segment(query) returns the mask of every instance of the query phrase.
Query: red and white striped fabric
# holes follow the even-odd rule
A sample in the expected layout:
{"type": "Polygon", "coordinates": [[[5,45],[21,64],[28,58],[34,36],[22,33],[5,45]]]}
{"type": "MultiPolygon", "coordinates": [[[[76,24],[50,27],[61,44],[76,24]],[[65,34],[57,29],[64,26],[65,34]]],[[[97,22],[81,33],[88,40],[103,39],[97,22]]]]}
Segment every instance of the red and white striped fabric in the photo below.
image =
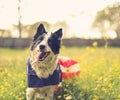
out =
{"type": "Polygon", "coordinates": [[[64,56],[59,56],[58,59],[58,61],[60,65],[62,72],[62,79],[67,79],[74,78],[74,77],[79,75],[80,73],[80,67],[77,61],[74,60],[64,56]]]}

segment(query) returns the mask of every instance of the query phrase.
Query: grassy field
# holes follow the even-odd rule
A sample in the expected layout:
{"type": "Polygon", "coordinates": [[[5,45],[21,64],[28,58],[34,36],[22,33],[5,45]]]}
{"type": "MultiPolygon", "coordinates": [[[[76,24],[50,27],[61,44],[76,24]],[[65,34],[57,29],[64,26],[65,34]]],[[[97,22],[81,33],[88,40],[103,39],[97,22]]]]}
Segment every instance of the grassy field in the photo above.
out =
{"type": "MultiPolygon", "coordinates": [[[[70,100],[120,100],[120,48],[99,48],[94,45],[93,47],[86,47],[82,48],[76,47],[62,47],[60,55],[67,56],[79,62],[80,68],[81,68],[81,72],[79,76],[73,79],[63,81],[62,87],[61,87],[55,95],[55,100],[65,100],[66,96],[67,98],[72,97],[72,99],[70,100]]],[[[29,50],[27,49],[20,50],[10,49],[2,49],[1,47],[0,52],[0,100],[25,100],[25,90],[27,86],[26,79],[26,60],[29,54],[29,50]]]]}

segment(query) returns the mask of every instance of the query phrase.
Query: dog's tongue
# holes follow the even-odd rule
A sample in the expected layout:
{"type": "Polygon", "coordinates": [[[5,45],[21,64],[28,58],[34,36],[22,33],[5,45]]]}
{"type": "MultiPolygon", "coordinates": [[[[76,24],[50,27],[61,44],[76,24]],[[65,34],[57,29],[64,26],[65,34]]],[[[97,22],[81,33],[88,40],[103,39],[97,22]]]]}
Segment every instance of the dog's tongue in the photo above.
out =
{"type": "Polygon", "coordinates": [[[39,59],[42,59],[46,54],[46,52],[41,52],[39,56],[39,59]]]}
{"type": "Polygon", "coordinates": [[[41,61],[42,61],[51,53],[49,52],[40,52],[39,57],[38,55],[38,60],[41,61]]]}

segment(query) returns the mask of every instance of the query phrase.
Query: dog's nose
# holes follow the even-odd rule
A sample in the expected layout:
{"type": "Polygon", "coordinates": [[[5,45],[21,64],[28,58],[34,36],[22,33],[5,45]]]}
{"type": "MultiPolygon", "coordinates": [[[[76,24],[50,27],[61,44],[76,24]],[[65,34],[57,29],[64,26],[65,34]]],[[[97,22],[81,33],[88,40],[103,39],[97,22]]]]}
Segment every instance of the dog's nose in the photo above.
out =
{"type": "Polygon", "coordinates": [[[45,45],[40,45],[39,48],[40,50],[44,50],[45,49],[45,45]]]}

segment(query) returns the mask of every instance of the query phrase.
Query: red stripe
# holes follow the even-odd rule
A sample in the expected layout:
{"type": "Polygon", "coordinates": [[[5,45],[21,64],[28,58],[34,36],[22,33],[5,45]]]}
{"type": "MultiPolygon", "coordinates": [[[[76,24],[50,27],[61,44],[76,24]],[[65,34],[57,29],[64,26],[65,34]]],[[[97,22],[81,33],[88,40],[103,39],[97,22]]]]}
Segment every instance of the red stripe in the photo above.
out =
{"type": "Polygon", "coordinates": [[[73,65],[79,63],[77,61],[71,60],[62,61],[62,59],[59,59],[59,64],[63,66],[63,67],[67,67],[68,68],[73,65]]]}

